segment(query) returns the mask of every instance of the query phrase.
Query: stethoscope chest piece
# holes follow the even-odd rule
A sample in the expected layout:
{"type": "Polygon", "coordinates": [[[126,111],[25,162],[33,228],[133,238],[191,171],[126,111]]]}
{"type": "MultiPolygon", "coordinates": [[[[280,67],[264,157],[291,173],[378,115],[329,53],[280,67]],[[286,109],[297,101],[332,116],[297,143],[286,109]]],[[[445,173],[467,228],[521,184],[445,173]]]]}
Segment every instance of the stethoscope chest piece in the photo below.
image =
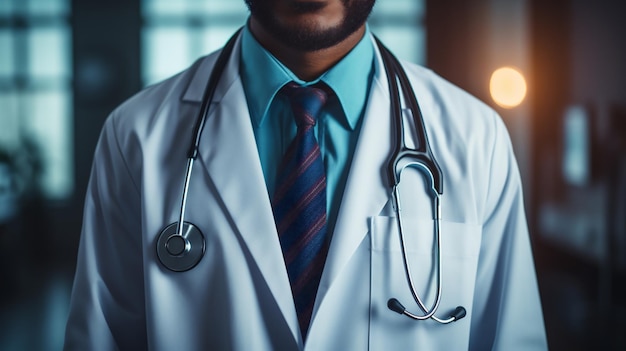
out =
{"type": "Polygon", "coordinates": [[[204,237],[200,230],[194,225],[188,222],[184,222],[182,233],[177,233],[179,228],[178,223],[173,223],[164,228],[159,235],[157,241],[157,255],[161,263],[170,270],[177,272],[187,271],[196,266],[203,256],[205,251],[205,242],[204,237]]]}

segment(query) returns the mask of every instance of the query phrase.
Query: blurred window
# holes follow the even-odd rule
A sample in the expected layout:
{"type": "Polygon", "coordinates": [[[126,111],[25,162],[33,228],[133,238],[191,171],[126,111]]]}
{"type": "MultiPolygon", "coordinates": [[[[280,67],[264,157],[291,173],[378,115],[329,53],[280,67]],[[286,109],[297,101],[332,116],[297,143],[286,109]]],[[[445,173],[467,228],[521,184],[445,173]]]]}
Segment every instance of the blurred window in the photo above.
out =
{"type": "Polygon", "coordinates": [[[142,33],[142,78],[145,85],[151,84],[168,77],[184,69],[193,63],[196,59],[221,47],[238,27],[244,24],[248,14],[247,8],[243,0],[233,0],[229,1],[219,0],[142,0],[142,10],[144,26],[142,33]]]}
{"type": "MultiPolygon", "coordinates": [[[[142,77],[144,85],[152,84],[183,70],[194,62],[198,58],[220,48],[238,27],[244,24],[248,15],[248,10],[243,0],[175,0],[142,0],[142,9],[144,24],[142,35],[142,77]]],[[[425,0],[386,0],[377,2],[369,22],[372,31],[401,58],[420,64],[425,64],[425,31],[423,21],[425,8],[425,0]]]]}
{"type": "Polygon", "coordinates": [[[426,36],[424,23],[425,17],[425,0],[378,0],[376,4],[369,22],[371,31],[380,38],[383,43],[392,50],[396,56],[414,63],[425,65],[426,59],[426,36]]]}
{"type": "Polygon", "coordinates": [[[573,105],[567,108],[564,119],[563,128],[563,139],[564,143],[563,147],[562,170],[565,180],[568,184],[576,186],[584,186],[589,183],[590,173],[590,130],[589,121],[590,119],[586,110],[583,106],[573,105]]]}
{"type": "Polygon", "coordinates": [[[22,188],[37,186],[46,198],[53,200],[63,200],[69,198],[73,190],[73,134],[72,130],[71,53],[70,0],[0,0],[0,149],[13,155],[22,188]]]}

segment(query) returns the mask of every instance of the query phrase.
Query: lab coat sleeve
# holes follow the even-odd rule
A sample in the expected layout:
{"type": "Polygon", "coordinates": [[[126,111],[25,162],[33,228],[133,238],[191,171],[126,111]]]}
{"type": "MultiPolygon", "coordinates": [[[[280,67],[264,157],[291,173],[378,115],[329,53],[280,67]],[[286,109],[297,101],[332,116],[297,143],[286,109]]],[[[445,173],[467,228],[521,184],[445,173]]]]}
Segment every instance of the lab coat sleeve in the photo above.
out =
{"type": "Polygon", "coordinates": [[[501,119],[494,113],[493,119],[494,127],[492,150],[488,170],[485,205],[482,239],[476,281],[476,289],[473,305],[473,312],[470,335],[470,350],[546,350],[547,346],[542,312],[525,214],[520,176],[507,131],[501,119]]]}
{"type": "Polygon", "coordinates": [[[141,350],[146,348],[145,311],[143,289],[140,200],[138,184],[121,152],[116,129],[116,117],[115,112],[105,123],[95,152],[95,156],[85,202],[83,223],[65,342],[64,350],[141,350]]]}

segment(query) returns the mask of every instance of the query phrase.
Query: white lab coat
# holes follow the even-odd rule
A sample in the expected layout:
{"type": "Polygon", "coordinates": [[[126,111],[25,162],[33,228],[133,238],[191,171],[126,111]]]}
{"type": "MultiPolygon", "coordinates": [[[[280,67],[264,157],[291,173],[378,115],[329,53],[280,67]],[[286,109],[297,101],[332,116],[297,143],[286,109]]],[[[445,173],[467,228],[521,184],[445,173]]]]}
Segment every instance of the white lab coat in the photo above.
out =
{"type": "MultiPolygon", "coordinates": [[[[431,147],[444,173],[442,220],[443,295],[437,316],[443,317],[460,304],[467,309],[467,317],[446,326],[431,321],[413,321],[386,308],[387,299],[395,296],[413,312],[420,313],[411,297],[405,276],[385,170],[391,150],[390,102],[387,81],[378,52],[375,76],[317,297],[306,345],[302,340],[242,86],[239,77],[239,47],[238,43],[217,89],[199,149],[200,155],[193,171],[185,219],[197,225],[206,236],[206,253],[197,266],[181,274],[164,269],[156,257],[156,237],[163,227],[178,219],[188,146],[206,82],[217,55],[209,55],[175,77],[145,89],[115,110],[105,123],[97,149],[85,205],[84,219],[66,338],[67,350],[340,350],[540,350],[546,348],[543,320],[522,200],[520,179],[506,129],[494,111],[424,68],[404,63],[423,113],[431,147]]],[[[434,290],[432,205],[418,172],[403,177],[401,187],[410,261],[418,292],[431,304],[434,290]]]]}

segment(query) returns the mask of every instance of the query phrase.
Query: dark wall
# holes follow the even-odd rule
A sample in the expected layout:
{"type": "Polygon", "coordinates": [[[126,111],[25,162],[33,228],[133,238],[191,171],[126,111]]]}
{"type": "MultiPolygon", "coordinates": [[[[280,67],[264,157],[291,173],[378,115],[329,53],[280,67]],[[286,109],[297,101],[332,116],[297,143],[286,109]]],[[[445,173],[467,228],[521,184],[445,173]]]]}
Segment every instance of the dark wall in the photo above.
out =
{"type": "Polygon", "coordinates": [[[82,208],[95,147],[103,122],[114,108],[141,88],[140,68],[141,48],[140,38],[141,28],[140,0],[130,0],[100,1],[76,0],[72,2],[73,31],[74,93],[74,130],[76,191],[69,214],[72,222],[72,231],[64,233],[68,251],[75,258],[82,216],[82,208]]]}
{"type": "Polygon", "coordinates": [[[458,0],[426,0],[426,27],[427,39],[426,44],[427,66],[453,83],[461,87],[482,100],[487,101],[488,97],[485,93],[485,89],[476,78],[478,71],[483,69],[488,47],[489,1],[485,0],[466,1],[458,0]]]}

